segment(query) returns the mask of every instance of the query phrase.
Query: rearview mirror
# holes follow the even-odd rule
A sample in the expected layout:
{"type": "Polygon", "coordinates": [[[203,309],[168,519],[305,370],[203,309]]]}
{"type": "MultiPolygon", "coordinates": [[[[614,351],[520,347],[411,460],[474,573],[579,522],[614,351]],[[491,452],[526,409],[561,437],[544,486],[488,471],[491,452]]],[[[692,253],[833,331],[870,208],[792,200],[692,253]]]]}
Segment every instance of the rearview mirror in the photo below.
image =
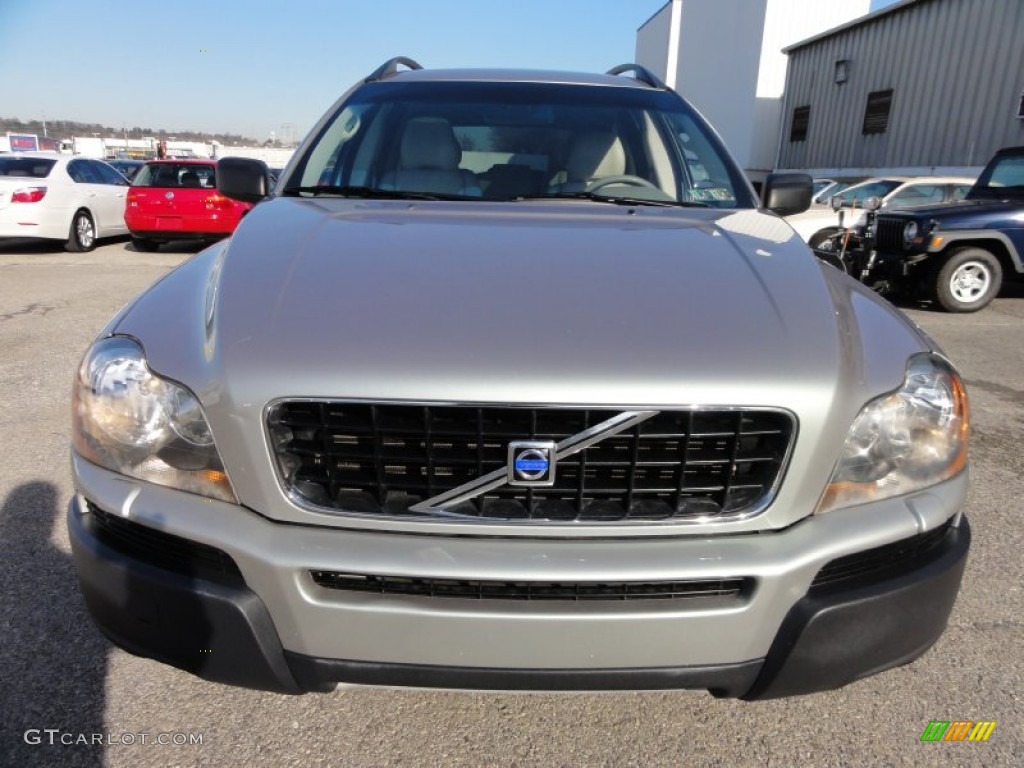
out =
{"type": "Polygon", "coordinates": [[[834,212],[838,212],[841,210],[843,203],[842,199],[839,195],[835,195],[830,198],[829,203],[830,207],[834,212]]]}
{"type": "Polygon", "coordinates": [[[246,158],[228,157],[218,160],[216,174],[218,190],[224,195],[239,202],[255,203],[269,196],[271,185],[269,167],[262,161],[246,158]]]}
{"type": "Polygon", "coordinates": [[[809,208],[813,195],[813,182],[810,175],[797,173],[774,173],[768,175],[762,190],[763,207],[781,216],[785,216],[803,212],[809,208]]]}

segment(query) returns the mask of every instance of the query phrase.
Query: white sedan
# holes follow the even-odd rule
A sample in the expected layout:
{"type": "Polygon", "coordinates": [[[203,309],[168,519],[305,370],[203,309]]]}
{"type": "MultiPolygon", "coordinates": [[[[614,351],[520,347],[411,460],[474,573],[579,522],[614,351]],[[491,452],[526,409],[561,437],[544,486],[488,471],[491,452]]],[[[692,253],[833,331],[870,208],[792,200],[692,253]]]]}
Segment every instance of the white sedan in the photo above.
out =
{"type": "MultiPolygon", "coordinates": [[[[855,228],[863,225],[867,222],[863,213],[864,201],[875,196],[880,200],[882,209],[910,208],[960,200],[972,186],[974,179],[965,177],[900,177],[896,176],[870,179],[848,187],[837,194],[845,210],[844,225],[855,228]]],[[[798,234],[814,248],[838,231],[838,216],[828,205],[813,206],[805,212],[785,217],[798,234]]]]}
{"type": "Polygon", "coordinates": [[[38,153],[14,153],[0,155],[0,238],[40,238],[64,241],[66,250],[80,252],[93,250],[99,238],[127,234],[124,218],[126,192],[129,184],[115,169],[100,160],[66,155],[38,153]]]}

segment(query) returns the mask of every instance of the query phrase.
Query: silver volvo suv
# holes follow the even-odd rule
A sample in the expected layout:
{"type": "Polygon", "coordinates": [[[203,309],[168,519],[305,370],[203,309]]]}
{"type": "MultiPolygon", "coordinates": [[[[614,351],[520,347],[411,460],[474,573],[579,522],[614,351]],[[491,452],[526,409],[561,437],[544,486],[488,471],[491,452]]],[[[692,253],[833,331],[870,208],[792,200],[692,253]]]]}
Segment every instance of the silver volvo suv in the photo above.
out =
{"type": "Polygon", "coordinates": [[[86,353],[74,383],[72,464],[76,490],[67,518],[82,592],[98,627],[118,646],[223,683],[290,693],[331,690],[338,683],[508,690],[707,688],[713,695],[760,699],[833,688],[917,658],[942,634],[959,587],[970,539],[966,518],[968,413],[963,382],[935,344],[896,310],[843,273],[819,263],[781,217],[808,206],[811,180],[798,174],[770,176],[759,199],[712,129],[683,99],[642,68],[625,64],[604,75],[484,70],[429,71],[404,57],[388,62],[343,96],[312,130],[271,192],[266,166],[254,160],[222,159],[218,171],[221,192],[256,205],[231,238],[190,258],[120,311],[86,353]]]}

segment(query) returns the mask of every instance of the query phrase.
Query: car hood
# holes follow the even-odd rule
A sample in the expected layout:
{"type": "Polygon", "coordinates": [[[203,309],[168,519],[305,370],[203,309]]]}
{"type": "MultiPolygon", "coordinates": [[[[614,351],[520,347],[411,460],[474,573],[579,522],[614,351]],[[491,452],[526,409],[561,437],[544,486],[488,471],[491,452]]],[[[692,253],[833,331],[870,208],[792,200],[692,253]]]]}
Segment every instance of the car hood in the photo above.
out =
{"type": "MultiPolygon", "coordinates": [[[[891,307],[831,267],[822,267],[781,218],[755,211],[629,207],[582,201],[532,203],[351,201],[277,198],[255,207],[229,242],[199,254],[148,291],[116,322],[116,331],[138,337],[153,369],[194,389],[208,413],[218,441],[232,443],[226,462],[259,463],[263,413],[278,398],[332,398],[455,403],[559,404],[613,407],[760,406],[792,411],[805,437],[800,448],[821,471],[809,476],[804,509],[816,498],[854,416],[868,398],[900,386],[908,356],[928,347],[924,338],[891,307]]],[[[248,481],[264,485],[255,498],[270,492],[262,473],[255,480],[237,466],[228,470],[243,500],[248,481]]]]}
{"type": "Polygon", "coordinates": [[[750,380],[758,380],[758,399],[768,399],[773,384],[831,378],[838,363],[833,311],[818,265],[777,219],[757,213],[680,212],[573,202],[554,205],[466,203],[421,204],[281,199],[257,207],[232,240],[217,274],[208,345],[227,377],[273,379],[275,395],[459,401],[578,402],[618,405],[650,402],[751,401],[750,380]]]}

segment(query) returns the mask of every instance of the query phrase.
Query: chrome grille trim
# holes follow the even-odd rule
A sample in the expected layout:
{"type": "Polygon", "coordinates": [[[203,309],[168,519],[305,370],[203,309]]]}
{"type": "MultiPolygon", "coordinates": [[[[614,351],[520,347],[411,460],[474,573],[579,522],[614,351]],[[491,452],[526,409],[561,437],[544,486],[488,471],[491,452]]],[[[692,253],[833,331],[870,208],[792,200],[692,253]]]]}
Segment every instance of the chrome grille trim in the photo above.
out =
{"type": "MultiPolygon", "coordinates": [[[[623,412],[622,413],[574,436],[565,439],[557,444],[557,459],[561,460],[576,453],[606,438],[619,433],[655,415],[657,411],[623,412]]],[[[451,515],[443,510],[444,505],[455,506],[505,484],[508,473],[507,465],[481,478],[412,506],[409,511],[451,515]]],[[[460,518],[466,515],[453,515],[460,518]]]]}
{"type": "Polygon", "coordinates": [[[797,418],[788,410],[774,407],[659,407],[655,410],[580,406],[471,404],[314,398],[283,398],[269,403],[264,410],[268,444],[282,489],[296,506],[318,513],[409,524],[439,522],[546,527],[670,526],[743,521],[762,513],[774,499],[789,462],[797,432],[797,418]],[[569,460],[558,464],[559,488],[518,488],[505,484],[508,441],[545,438],[564,448],[569,460]],[[456,508],[451,498],[468,490],[470,499],[456,508]],[[435,504],[426,511],[413,511],[412,506],[435,504]],[[552,435],[552,422],[557,428],[574,427],[552,435]],[[605,433],[609,421],[621,427],[605,433]]]}

